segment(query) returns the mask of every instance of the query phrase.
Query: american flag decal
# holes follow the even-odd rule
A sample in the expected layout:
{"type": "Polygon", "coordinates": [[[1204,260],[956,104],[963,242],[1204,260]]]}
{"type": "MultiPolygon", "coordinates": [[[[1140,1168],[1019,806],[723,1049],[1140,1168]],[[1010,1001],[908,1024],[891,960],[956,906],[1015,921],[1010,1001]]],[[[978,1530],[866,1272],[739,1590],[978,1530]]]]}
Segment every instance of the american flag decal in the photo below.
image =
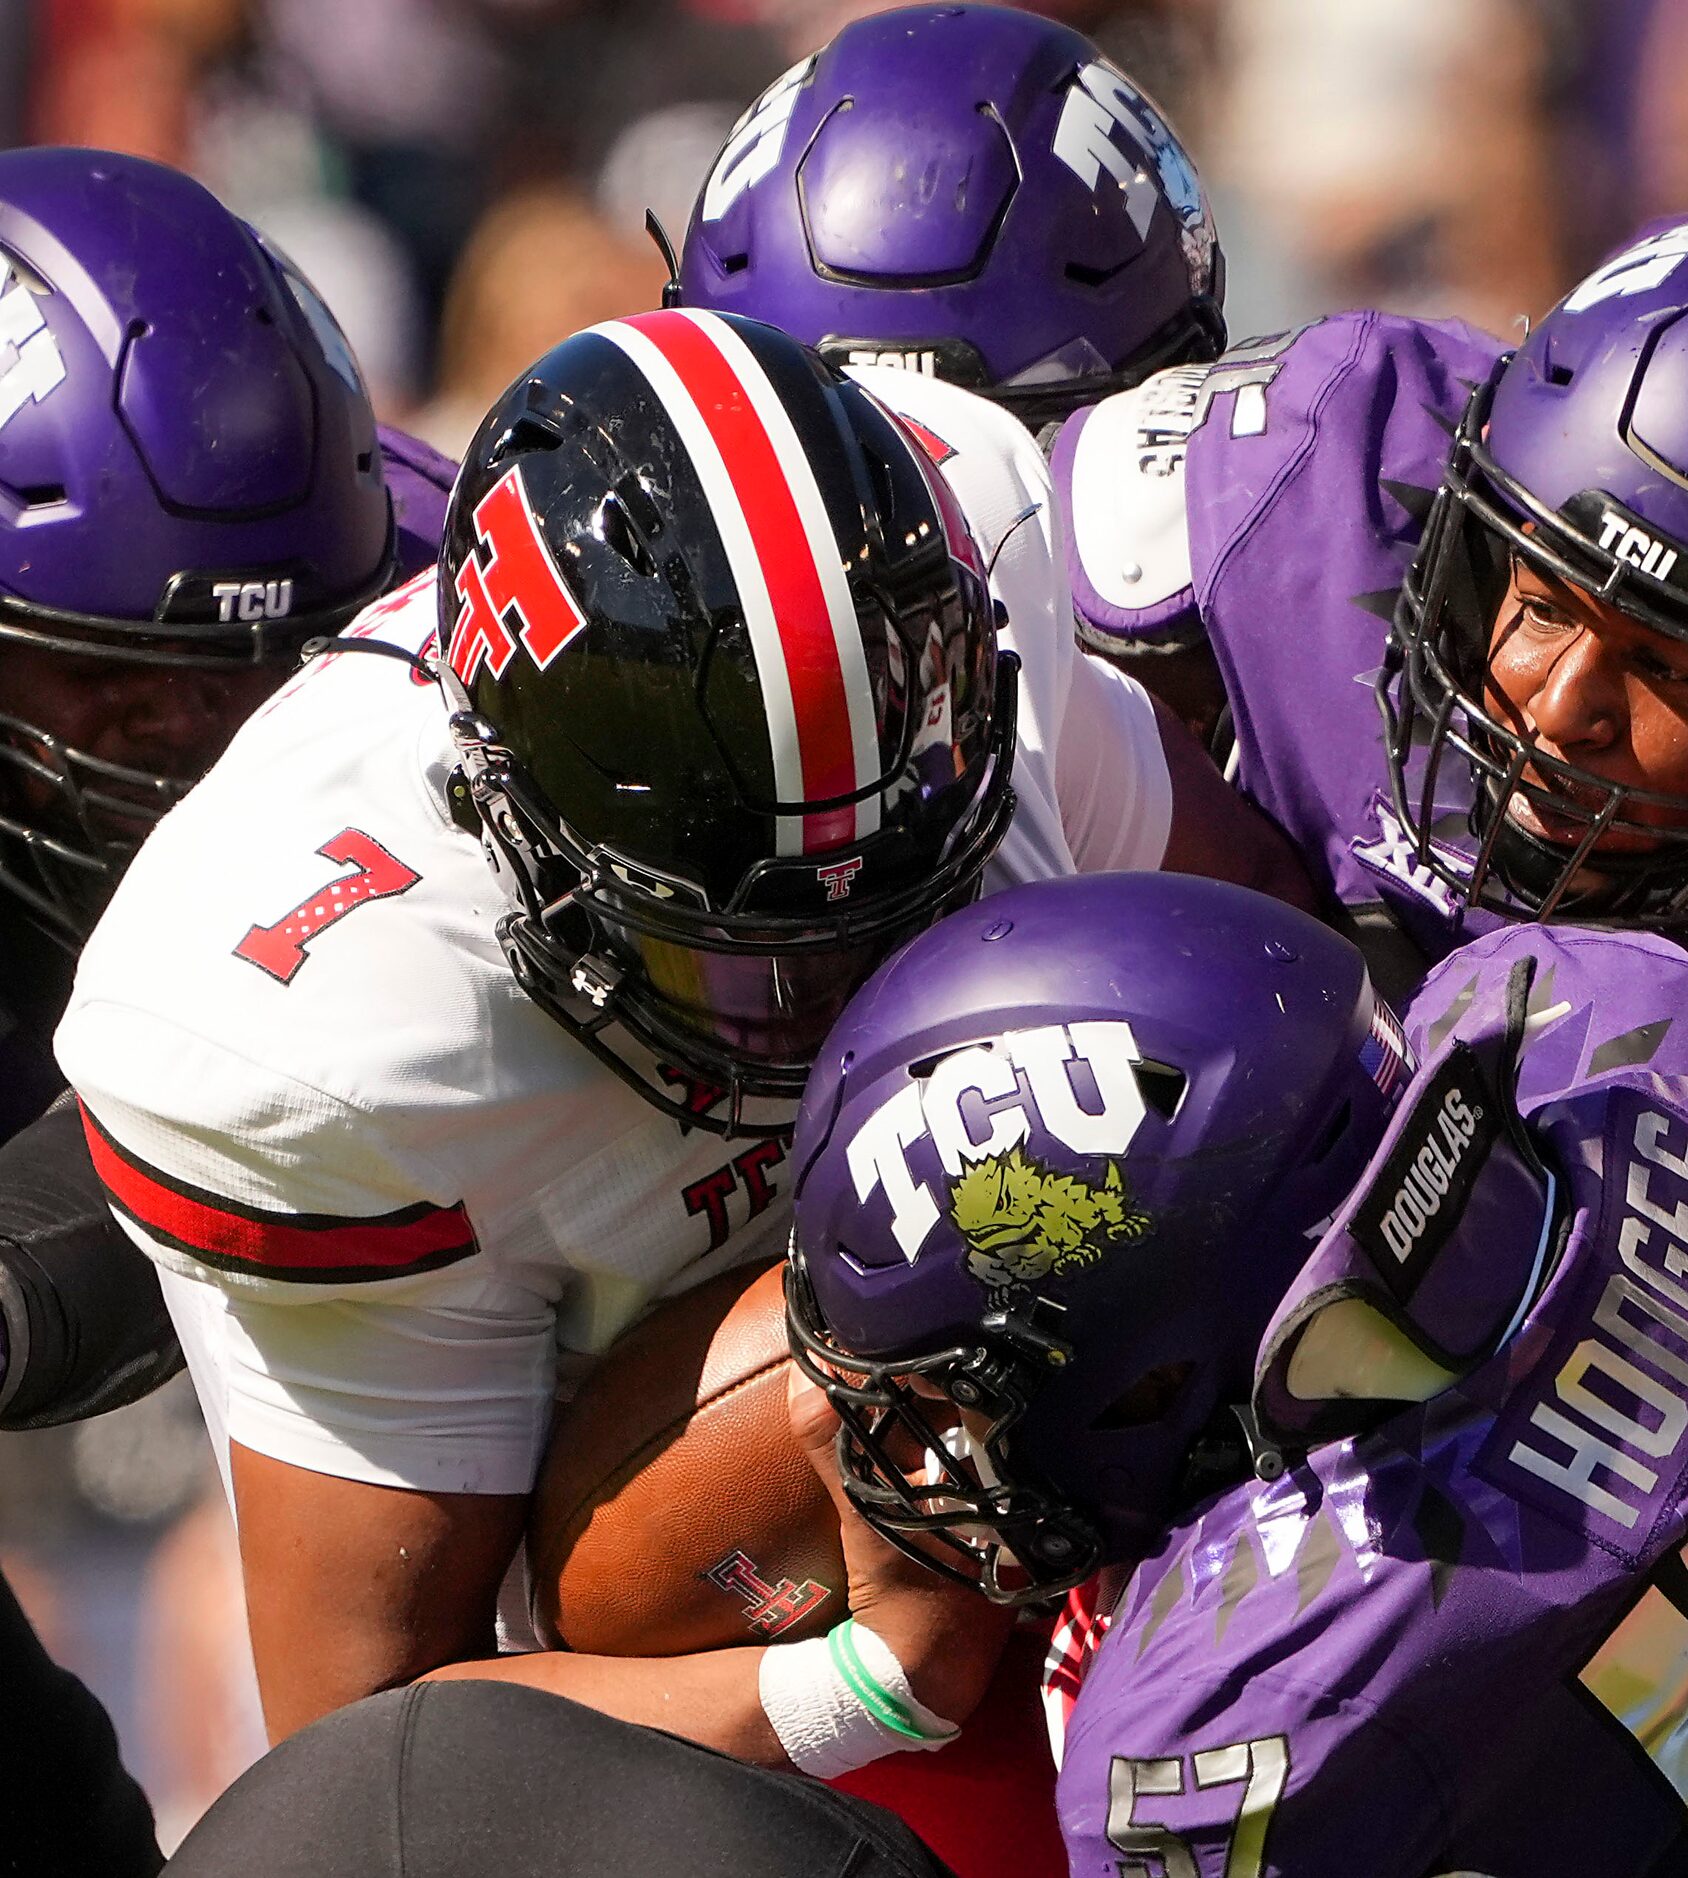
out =
{"type": "Polygon", "coordinates": [[[1383,1094],[1390,1097],[1417,1068],[1416,1059],[1392,1010],[1380,1000],[1374,1003],[1369,1036],[1361,1048],[1361,1065],[1383,1094]]]}

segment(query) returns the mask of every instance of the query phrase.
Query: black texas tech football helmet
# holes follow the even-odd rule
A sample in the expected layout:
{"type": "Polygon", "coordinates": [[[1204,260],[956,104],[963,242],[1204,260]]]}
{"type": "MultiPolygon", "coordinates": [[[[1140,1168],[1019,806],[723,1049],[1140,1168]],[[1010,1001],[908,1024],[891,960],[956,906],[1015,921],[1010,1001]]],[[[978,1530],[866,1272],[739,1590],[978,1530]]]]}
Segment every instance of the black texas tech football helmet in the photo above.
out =
{"type": "Polygon", "coordinates": [[[519,983],[564,1028],[661,1108],[718,1133],[772,1132],[745,1115],[746,1100],[794,1100],[818,1045],[854,988],[903,940],[971,897],[1013,810],[1014,658],[997,654],[983,565],[954,499],[909,433],[865,392],[777,329],[741,318],[674,309],[607,322],[564,341],[510,387],[472,440],[448,513],[441,583],[442,680],[456,704],[457,808],[469,803],[512,905],[499,933],[519,983]]]}

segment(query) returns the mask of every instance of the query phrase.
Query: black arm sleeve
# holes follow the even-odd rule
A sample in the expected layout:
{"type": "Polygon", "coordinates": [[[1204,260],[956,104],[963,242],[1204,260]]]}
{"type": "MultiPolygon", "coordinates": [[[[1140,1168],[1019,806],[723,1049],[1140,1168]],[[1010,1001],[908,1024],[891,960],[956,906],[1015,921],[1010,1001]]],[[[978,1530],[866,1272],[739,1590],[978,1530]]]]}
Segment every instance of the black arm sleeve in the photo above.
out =
{"type": "Polygon", "coordinates": [[[67,1091],[43,1116],[0,1148],[0,1309],[8,1355],[0,1383],[0,1429],[31,1429],[78,1420],[129,1404],[150,1392],[182,1368],[182,1354],[167,1313],[155,1269],[113,1220],[87,1148],[75,1100],[67,1091]]]}
{"type": "Polygon", "coordinates": [[[112,1722],[95,1697],[77,1678],[51,1661],[4,1580],[0,1576],[0,1790],[6,1798],[0,1828],[0,1869],[10,1878],[152,1878],[163,1864],[146,1795],[122,1764],[112,1722]]]}

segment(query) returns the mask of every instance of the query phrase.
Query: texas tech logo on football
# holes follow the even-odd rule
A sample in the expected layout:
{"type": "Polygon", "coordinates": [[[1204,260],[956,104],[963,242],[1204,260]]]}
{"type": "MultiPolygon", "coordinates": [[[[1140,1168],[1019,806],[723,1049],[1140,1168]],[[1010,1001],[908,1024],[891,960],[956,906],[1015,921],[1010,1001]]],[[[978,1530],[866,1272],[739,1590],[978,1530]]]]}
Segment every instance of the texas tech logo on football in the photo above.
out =
{"type": "Polygon", "coordinates": [[[734,1550],[700,1574],[726,1592],[741,1599],[747,1607],[745,1619],[748,1628],[761,1637],[775,1640],[832,1595],[830,1589],[817,1581],[782,1579],[776,1584],[768,1582],[745,1552],[734,1550]]]}

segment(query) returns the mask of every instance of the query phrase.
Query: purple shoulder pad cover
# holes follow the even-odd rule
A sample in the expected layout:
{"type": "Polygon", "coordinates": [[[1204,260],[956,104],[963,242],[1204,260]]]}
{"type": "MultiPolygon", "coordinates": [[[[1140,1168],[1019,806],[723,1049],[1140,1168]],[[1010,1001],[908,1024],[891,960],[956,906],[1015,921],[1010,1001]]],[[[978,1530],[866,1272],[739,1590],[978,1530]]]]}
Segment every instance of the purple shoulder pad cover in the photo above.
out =
{"type": "Polygon", "coordinates": [[[378,428],[386,485],[393,504],[397,558],[395,584],[407,580],[436,561],[443,536],[447,506],[457,469],[456,463],[415,436],[384,424],[378,428]]]}
{"type": "Polygon", "coordinates": [[[1366,1172],[1325,1233],[1268,1326],[1258,1368],[1254,1408],[1265,1429],[1300,1440],[1332,1438],[1373,1419],[1380,1402],[1367,1403],[1362,1369],[1342,1396],[1311,1401],[1289,1390],[1287,1375],[1296,1347],[1314,1318],[1341,1300],[1361,1298],[1435,1363],[1460,1374],[1493,1354],[1526,1312],[1546,1273],[1555,1206],[1555,1182],[1540,1160],[1517,1113],[1517,1061],[1534,961],[1526,957],[1488,984],[1418,1071],[1366,1172]]]}

